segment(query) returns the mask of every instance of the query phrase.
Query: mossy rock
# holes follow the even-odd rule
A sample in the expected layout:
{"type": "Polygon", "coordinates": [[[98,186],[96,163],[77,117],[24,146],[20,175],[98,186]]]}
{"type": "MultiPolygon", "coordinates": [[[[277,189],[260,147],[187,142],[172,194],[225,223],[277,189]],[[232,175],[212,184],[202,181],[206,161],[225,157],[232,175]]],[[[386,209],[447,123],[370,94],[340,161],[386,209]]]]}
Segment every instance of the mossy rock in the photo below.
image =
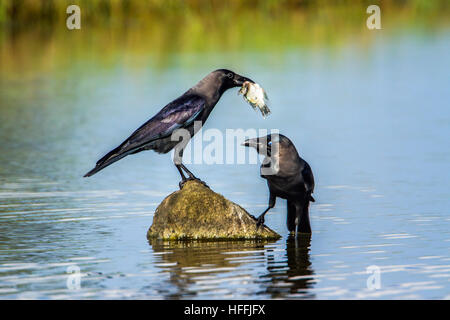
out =
{"type": "Polygon", "coordinates": [[[201,240],[217,240],[258,239],[279,239],[281,236],[266,226],[256,227],[256,219],[240,206],[228,200],[221,195],[216,193],[198,181],[193,180],[187,182],[182,189],[171,194],[163,200],[156,210],[153,220],[153,224],[149,229],[147,235],[147,239],[182,240],[196,239],[201,240]]]}

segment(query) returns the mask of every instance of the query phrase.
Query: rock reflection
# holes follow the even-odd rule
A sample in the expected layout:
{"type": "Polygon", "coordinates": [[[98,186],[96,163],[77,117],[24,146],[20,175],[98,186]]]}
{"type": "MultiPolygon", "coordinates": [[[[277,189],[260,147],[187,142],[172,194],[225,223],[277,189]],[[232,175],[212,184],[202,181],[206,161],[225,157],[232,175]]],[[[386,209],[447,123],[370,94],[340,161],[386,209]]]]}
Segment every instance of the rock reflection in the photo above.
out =
{"type": "Polygon", "coordinates": [[[255,263],[263,267],[266,263],[266,246],[275,242],[267,241],[223,241],[219,242],[201,241],[171,241],[151,240],[150,242],[157,260],[155,265],[170,273],[169,278],[170,284],[175,286],[175,292],[165,286],[166,292],[160,292],[167,298],[175,299],[191,297],[201,295],[207,292],[220,292],[232,295],[234,289],[244,291],[248,281],[254,281],[253,273],[257,270],[255,263]]]}
{"type": "Polygon", "coordinates": [[[169,285],[160,286],[159,293],[166,298],[172,299],[200,297],[205,298],[212,298],[216,295],[229,298],[241,298],[257,294],[263,298],[279,298],[288,297],[313,298],[309,291],[313,286],[313,274],[309,254],[311,236],[301,236],[297,238],[291,237],[287,239],[285,248],[283,241],[272,242],[268,241],[235,241],[207,242],[195,241],[183,242],[154,240],[150,241],[155,259],[154,266],[161,270],[161,276],[165,276],[169,285]],[[261,269],[267,271],[261,273],[261,269]]]}

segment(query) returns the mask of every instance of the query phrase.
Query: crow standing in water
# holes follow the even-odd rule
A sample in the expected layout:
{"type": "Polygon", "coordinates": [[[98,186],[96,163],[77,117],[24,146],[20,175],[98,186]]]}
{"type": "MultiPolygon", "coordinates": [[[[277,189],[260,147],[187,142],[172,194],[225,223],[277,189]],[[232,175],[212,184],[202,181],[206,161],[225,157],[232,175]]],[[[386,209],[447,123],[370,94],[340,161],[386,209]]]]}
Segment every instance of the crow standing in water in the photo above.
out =
{"type": "Polygon", "coordinates": [[[89,177],[106,167],[128,155],[137,153],[146,150],[153,150],[159,153],[166,153],[175,148],[175,152],[174,163],[180,174],[182,179],[180,183],[180,189],[189,178],[198,180],[181,162],[184,148],[188,141],[172,141],[171,136],[174,131],[178,129],[186,129],[189,133],[191,138],[202,126],[221,97],[224,92],[230,88],[242,86],[244,82],[248,81],[254,83],[252,80],[225,69],[220,69],[210,73],[204,78],[178,98],[168,104],[163,108],[153,117],[136,130],[133,134],[117,147],[108,153],[97,162],[95,167],[83,177],[89,177]],[[194,121],[200,121],[200,126],[194,126],[194,121]],[[188,179],[184,175],[183,170],[188,174],[188,179]]]}
{"type": "Polygon", "coordinates": [[[315,201],[312,195],[314,188],[314,179],[312,171],[308,163],[300,157],[294,145],[286,136],[279,134],[273,134],[265,137],[260,137],[246,140],[243,145],[248,147],[252,147],[256,149],[258,153],[266,156],[261,167],[261,176],[267,180],[270,193],[269,204],[268,208],[258,217],[257,222],[258,227],[264,223],[264,216],[269,210],[275,206],[276,198],[279,197],[287,200],[287,228],[291,232],[311,233],[311,229],[309,217],[309,203],[315,201]]]}

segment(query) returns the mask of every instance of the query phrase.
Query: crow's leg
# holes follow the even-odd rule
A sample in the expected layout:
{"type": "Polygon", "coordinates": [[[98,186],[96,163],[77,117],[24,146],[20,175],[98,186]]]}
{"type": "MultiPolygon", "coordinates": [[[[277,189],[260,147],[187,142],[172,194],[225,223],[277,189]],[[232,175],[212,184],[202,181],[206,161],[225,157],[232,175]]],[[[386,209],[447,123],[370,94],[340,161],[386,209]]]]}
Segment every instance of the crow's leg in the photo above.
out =
{"type": "Polygon", "coordinates": [[[174,152],[174,156],[173,161],[181,177],[181,181],[179,183],[179,188],[182,189],[182,188],[187,181],[188,180],[184,174],[183,170],[182,170],[184,166],[182,162],[183,153],[185,145],[181,142],[175,146],[174,152]]]}
{"type": "Polygon", "coordinates": [[[183,164],[181,163],[180,166],[186,173],[189,177],[191,179],[200,180],[196,177],[195,176],[189,169],[188,171],[187,167],[183,164]]]}
{"type": "Polygon", "coordinates": [[[187,180],[194,180],[201,183],[205,186],[209,188],[209,186],[203,181],[195,176],[185,165],[181,163],[180,166],[186,173],[189,177],[187,180]]]}
{"type": "Polygon", "coordinates": [[[308,196],[305,196],[303,199],[295,204],[296,208],[295,229],[296,235],[299,233],[311,233],[311,229],[309,217],[309,203],[308,196]]]}
{"type": "Polygon", "coordinates": [[[295,205],[296,209],[295,226],[295,237],[297,237],[298,233],[298,229],[300,222],[303,205],[304,204],[296,202],[295,205]]]}
{"type": "Polygon", "coordinates": [[[276,200],[276,196],[271,192],[270,191],[269,203],[268,207],[257,219],[257,228],[264,224],[265,220],[264,216],[269,210],[275,206],[276,200]]]}
{"type": "Polygon", "coordinates": [[[297,212],[296,214],[297,208],[296,210],[295,200],[289,199],[287,201],[287,226],[289,233],[295,235],[296,225],[295,223],[296,217],[297,212]]]}
{"type": "Polygon", "coordinates": [[[194,180],[199,182],[203,184],[204,186],[209,187],[206,183],[196,177],[181,163],[182,164],[175,164],[176,167],[180,174],[182,180],[179,182],[179,186],[180,190],[182,189],[186,182],[190,180],[194,180]],[[188,177],[187,179],[185,175],[184,176],[183,170],[187,173],[188,177]]]}
{"type": "Polygon", "coordinates": [[[185,144],[179,143],[181,144],[176,145],[175,147],[174,154],[174,158],[173,160],[176,167],[180,174],[182,179],[179,183],[180,190],[188,180],[195,180],[201,183],[205,186],[208,187],[206,183],[199,179],[189,170],[187,168],[182,162],[182,160],[184,148],[187,143],[185,144]],[[184,171],[188,176],[188,178],[186,178],[183,172],[184,171]]]}
{"type": "Polygon", "coordinates": [[[181,181],[179,183],[179,188],[182,189],[183,185],[186,183],[187,179],[184,174],[182,170],[180,165],[175,164],[176,167],[179,172],[181,177],[181,181]]]}

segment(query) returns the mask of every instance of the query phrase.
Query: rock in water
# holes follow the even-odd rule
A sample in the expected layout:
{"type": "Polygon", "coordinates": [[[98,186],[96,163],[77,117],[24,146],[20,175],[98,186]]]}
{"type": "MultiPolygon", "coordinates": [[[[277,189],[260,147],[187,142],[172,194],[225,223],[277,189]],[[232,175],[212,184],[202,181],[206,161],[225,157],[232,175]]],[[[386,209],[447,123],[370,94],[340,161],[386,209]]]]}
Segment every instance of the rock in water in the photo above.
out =
{"type": "Polygon", "coordinates": [[[186,183],[182,189],[171,194],[165,198],[156,210],[153,220],[153,224],[148,231],[147,238],[151,239],[154,238],[171,240],[190,239],[220,239],[224,240],[229,239],[277,239],[281,236],[266,226],[256,227],[256,219],[247,212],[241,207],[213,191],[199,182],[193,180],[186,183]]]}

